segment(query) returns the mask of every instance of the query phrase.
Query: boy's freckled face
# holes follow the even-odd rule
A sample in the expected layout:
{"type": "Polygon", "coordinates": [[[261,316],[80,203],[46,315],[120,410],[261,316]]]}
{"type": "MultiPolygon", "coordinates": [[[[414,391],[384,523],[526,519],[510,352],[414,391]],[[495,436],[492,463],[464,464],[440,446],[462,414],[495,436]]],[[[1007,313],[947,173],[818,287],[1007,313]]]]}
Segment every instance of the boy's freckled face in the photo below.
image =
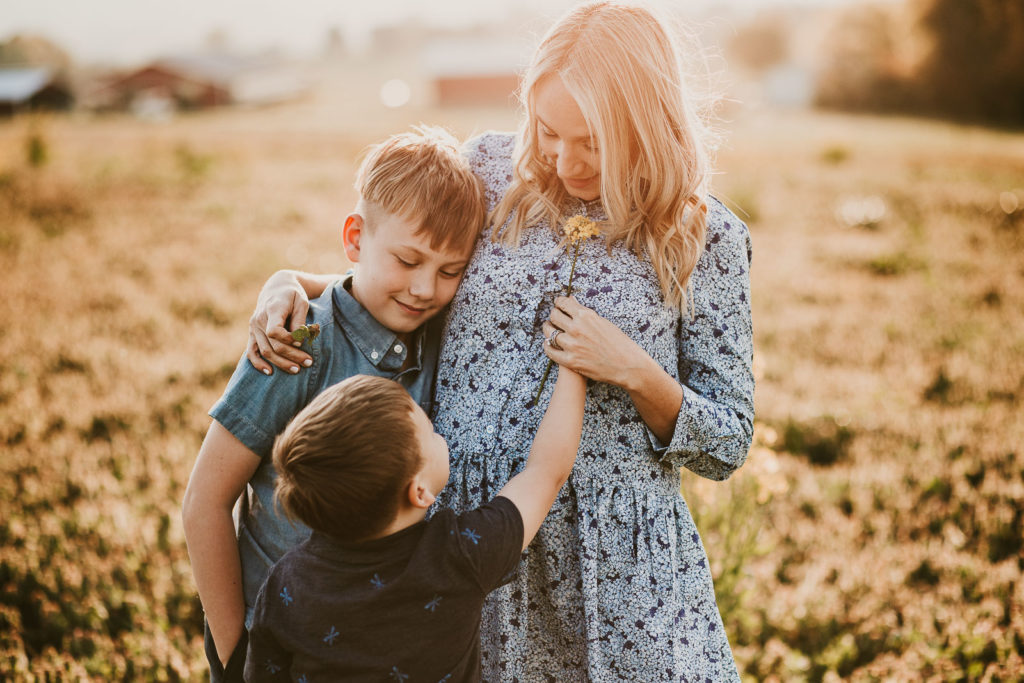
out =
{"type": "Polygon", "coordinates": [[[472,244],[461,250],[431,248],[429,231],[425,230],[417,234],[419,224],[391,214],[381,214],[371,230],[360,220],[353,224],[353,216],[346,222],[345,235],[346,252],[352,262],[358,264],[352,284],[352,294],[378,322],[396,333],[403,334],[413,331],[447,305],[454,295],[471,254],[472,244]]]}
{"type": "Polygon", "coordinates": [[[421,474],[425,483],[430,487],[432,493],[436,495],[443,489],[447,482],[450,474],[449,461],[449,450],[445,439],[435,431],[431,421],[423,410],[418,405],[414,405],[413,412],[413,419],[422,462],[421,474]]]}

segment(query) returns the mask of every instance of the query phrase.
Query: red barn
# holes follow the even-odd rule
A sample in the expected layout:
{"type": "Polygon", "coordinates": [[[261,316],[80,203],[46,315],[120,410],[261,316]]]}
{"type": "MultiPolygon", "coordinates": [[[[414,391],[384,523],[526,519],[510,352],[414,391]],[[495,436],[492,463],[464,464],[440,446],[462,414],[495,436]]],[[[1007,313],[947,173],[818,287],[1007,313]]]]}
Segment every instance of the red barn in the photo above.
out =
{"type": "Polygon", "coordinates": [[[521,80],[520,74],[528,56],[528,50],[514,43],[479,40],[448,40],[434,42],[427,46],[424,57],[426,66],[434,85],[437,104],[444,106],[515,106],[515,95],[521,80]]]}

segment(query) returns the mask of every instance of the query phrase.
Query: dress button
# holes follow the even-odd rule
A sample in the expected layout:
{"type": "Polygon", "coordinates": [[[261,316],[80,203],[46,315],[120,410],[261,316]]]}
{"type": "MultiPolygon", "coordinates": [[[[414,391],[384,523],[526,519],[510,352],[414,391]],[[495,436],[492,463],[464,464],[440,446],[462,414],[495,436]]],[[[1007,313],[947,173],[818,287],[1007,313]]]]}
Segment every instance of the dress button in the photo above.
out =
{"type": "Polygon", "coordinates": [[[374,352],[371,352],[371,358],[374,360],[378,359],[379,355],[380,354],[376,351],[372,351],[374,352]]]}
{"type": "Polygon", "coordinates": [[[402,351],[402,347],[400,344],[396,344],[393,349],[395,353],[401,353],[402,351]]]}

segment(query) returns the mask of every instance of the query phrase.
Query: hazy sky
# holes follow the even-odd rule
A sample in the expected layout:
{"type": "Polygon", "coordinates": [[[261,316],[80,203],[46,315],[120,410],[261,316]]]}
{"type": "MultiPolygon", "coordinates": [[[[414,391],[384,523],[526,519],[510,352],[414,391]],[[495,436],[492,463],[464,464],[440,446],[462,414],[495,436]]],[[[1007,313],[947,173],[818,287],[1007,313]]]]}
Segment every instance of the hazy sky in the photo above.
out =
{"type": "MultiPolygon", "coordinates": [[[[78,61],[131,64],[165,53],[197,48],[212,30],[224,30],[231,46],[247,51],[277,46],[299,57],[322,50],[328,28],[339,27],[351,45],[366,41],[367,31],[375,25],[392,23],[410,15],[432,24],[462,25],[504,17],[512,6],[556,16],[576,0],[359,0],[156,0],[0,0],[0,40],[21,32],[38,33],[57,42],[78,61]]],[[[748,9],[787,1],[793,4],[840,4],[849,0],[655,0],[655,4],[700,8],[741,5],[748,9]]]]}

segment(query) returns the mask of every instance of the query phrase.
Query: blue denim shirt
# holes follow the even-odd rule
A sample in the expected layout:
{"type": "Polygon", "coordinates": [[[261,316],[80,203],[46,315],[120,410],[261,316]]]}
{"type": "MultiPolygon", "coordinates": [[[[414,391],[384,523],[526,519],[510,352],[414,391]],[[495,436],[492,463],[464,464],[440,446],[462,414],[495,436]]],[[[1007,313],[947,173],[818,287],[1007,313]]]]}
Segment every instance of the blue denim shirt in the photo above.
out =
{"type": "Polygon", "coordinates": [[[326,388],[353,375],[364,374],[391,378],[401,383],[430,416],[441,328],[445,315],[439,315],[419,328],[415,333],[416,362],[401,372],[409,350],[396,334],[382,325],[350,295],[351,275],[326,289],[321,297],[311,301],[306,323],[319,323],[321,332],[305,349],[313,356],[313,366],[294,375],[280,370],[269,377],[254,369],[243,354],[222,396],[208,413],[262,460],[243,495],[238,522],[238,539],[246,607],[246,627],[251,626],[252,612],[258,592],[272,565],[292,547],[310,536],[310,530],[304,524],[288,520],[274,505],[273,497],[276,474],[270,456],[275,438],[295,415],[326,388]]]}

